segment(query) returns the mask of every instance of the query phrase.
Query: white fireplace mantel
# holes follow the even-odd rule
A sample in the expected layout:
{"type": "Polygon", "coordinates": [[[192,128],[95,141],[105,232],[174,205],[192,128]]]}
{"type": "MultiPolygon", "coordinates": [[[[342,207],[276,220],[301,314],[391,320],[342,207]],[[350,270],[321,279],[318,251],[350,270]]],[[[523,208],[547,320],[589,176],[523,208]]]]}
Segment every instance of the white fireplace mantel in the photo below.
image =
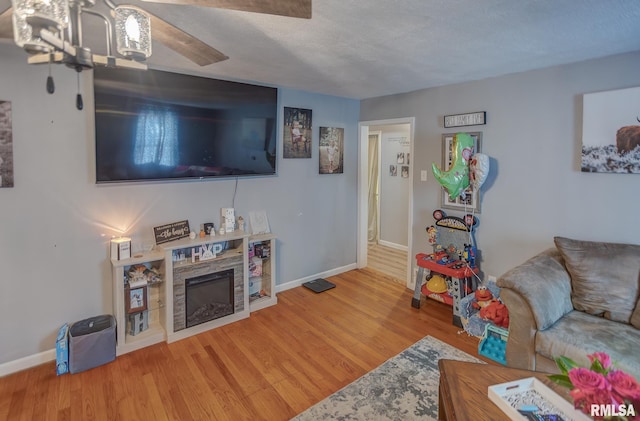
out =
{"type": "Polygon", "coordinates": [[[252,236],[245,232],[238,230],[226,234],[193,239],[186,238],[159,245],[149,252],[134,254],[133,258],[122,260],[111,260],[113,276],[113,306],[118,338],[117,355],[122,354],[163,341],[170,343],[182,339],[250,317],[252,300],[254,310],[276,304],[275,287],[275,263],[275,236],[271,234],[252,236]],[[206,264],[211,267],[224,266],[227,258],[237,269],[237,260],[241,255],[241,300],[234,299],[234,313],[187,328],[174,329],[174,270],[184,270],[187,266],[201,267],[206,264]],[[147,288],[148,311],[146,315],[149,329],[135,334],[131,333],[126,308],[126,298],[125,272],[135,263],[157,268],[162,273],[163,281],[156,284],[150,284],[147,288]],[[271,249],[268,295],[257,300],[249,298],[249,244],[257,243],[269,243],[271,249]],[[224,243],[225,250],[212,259],[174,261],[174,251],[190,250],[213,244],[224,243]]]}

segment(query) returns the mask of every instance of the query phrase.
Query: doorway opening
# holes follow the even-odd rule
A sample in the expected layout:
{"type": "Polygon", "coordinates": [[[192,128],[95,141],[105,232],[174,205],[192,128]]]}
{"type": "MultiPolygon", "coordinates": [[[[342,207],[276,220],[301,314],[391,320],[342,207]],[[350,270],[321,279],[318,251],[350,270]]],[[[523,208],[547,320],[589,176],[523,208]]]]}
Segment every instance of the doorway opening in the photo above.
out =
{"type": "Polygon", "coordinates": [[[411,273],[412,261],[411,256],[413,212],[412,208],[413,182],[413,149],[414,117],[387,120],[365,121],[359,123],[358,239],[357,268],[367,267],[384,273],[405,283],[409,289],[412,284],[411,273]]]}

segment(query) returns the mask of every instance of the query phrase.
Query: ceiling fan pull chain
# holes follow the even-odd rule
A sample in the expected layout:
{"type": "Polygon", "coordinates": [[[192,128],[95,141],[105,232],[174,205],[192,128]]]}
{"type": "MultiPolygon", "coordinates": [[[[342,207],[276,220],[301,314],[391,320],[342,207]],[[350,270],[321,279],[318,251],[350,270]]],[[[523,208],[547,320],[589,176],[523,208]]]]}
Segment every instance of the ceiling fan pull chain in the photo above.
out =
{"type": "Polygon", "coordinates": [[[78,110],[82,110],[83,108],[83,101],[82,96],[80,92],[80,72],[78,72],[77,75],[77,87],[78,92],[76,98],[76,106],[78,110]]]}
{"type": "Polygon", "coordinates": [[[46,85],[46,89],[49,94],[53,94],[55,91],[55,87],[53,78],[51,74],[51,53],[49,56],[49,64],[48,62],[49,70],[49,74],[47,78],[46,85]]]}

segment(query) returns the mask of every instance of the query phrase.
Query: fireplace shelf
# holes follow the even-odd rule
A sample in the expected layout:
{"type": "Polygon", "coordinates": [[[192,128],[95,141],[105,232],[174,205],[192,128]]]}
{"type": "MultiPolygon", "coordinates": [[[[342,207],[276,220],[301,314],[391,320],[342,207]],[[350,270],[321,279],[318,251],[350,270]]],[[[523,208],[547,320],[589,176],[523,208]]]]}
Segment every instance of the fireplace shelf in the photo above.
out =
{"type": "Polygon", "coordinates": [[[250,311],[256,311],[269,306],[277,304],[277,297],[275,293],[276,269],[275,263],[276,259],[276,236],[273,234],[262,234],[258,235],[252,235],[249,239],[249,253],[248,257],[249,265],[249,301],[250,311]]]}
{"type": "Polygon", "coordinates": [[[117,339],[117,354],[121,355],[163,341],[172,342],[249,317],[250,313],[277,303],[275,291],[276,273],[275,269],[276,255],[276,235],[266,234],[251,236],[243,231],[234,231],[221,236],[191,239],[187,238],[160,245],[152,251],[123,260],[111,260],[113,289],[113,311],[116,319],[117,339]],[[230,270],[234,271],[228,282],[232,294],[230,303],[234,309],[233,313],[192,326],[186,327],[186,279],[230,270]],[[148,323],[147,329],[132,336],[127,312],[125,291],[126,283],[125,275],[131,266],[140,264],[158,269],[161,274],[162,281],[147,285],[147,307],[145,315],[148,323]],[[262,269],[261,276],[252,278],[251,282],[259,282],[257,295],[250,296],[249,279],[250,247],[254,254],[257,248],[262,269]],[[225,247],[224,251],[213,258],[199,259],[199,254],[205,250],[213,250],[215,244],[225,247]],[[192,259],[191,254],[197,255],[192,259]]]}
{"type": "Polygon", "coordinates": [[[121,260],[112,260],[113,288],[113,306],[117,332],[117,355],[133,351],[164,340],[165,336],[164,321],[164,301],[166,282],[164,282],[165,272],[165,253],[161,251],[153,251],[140,255],[136,255],[132,258],[121,260]],[[126,308],[126,284],[125,275],[133,265],[144,265],[148,268],[156,268],[160,273],[163,281],[150,283],[146,286],[147,308],[143,317],[147,317],[147,329],[135,335],[130,334],[130,323],[126,308]]]}

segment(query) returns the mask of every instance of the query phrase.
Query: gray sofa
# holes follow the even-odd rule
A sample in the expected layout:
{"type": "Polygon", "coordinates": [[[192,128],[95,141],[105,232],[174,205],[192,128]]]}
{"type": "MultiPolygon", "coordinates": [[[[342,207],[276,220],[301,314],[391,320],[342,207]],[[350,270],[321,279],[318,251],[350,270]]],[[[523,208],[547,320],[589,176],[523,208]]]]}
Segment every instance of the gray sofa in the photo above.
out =
{"type": "Polygon", "coordinates": [[[545,372],[558,372],[553,357],[564,355],[586,366],[590,365],[587,355],[596,352],[607,352],[616,366],[640,379],[640,245],[580,241],[556,236],[554,240],[556,247],[546,250],[507,272],[496,281],[501,290],[501,298],[509,310],[510,322],[506,353],[507,366],[545,372]]]}

